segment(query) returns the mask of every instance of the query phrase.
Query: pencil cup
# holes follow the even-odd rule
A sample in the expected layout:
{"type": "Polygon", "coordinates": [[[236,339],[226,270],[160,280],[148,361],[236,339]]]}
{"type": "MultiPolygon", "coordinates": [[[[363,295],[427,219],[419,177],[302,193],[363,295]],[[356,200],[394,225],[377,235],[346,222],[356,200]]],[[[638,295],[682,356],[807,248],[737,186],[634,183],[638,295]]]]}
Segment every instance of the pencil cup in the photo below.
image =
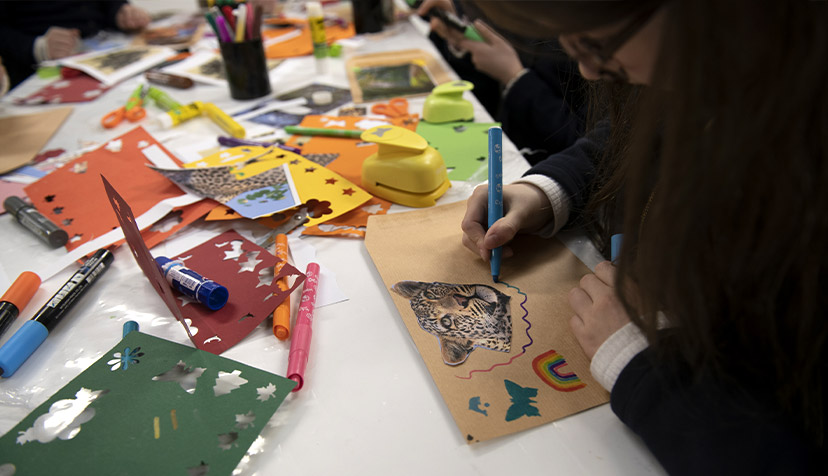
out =
{"type": "Polygon", "coordinates": [[[231,97],[239,100],[259,98],[270,93],[271,89],[262,41],[261,39],[238,42],[220,42],[220,47],[231,97]]]}

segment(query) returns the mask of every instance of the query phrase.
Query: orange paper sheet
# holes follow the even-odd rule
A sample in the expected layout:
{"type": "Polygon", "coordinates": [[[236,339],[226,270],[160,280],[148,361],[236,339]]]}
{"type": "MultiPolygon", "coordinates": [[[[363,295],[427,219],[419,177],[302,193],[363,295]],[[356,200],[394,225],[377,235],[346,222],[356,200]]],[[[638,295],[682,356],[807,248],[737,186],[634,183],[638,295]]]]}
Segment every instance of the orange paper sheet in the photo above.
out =
{"type": "MultiPolygon", "coordinates": [[[[301,20],[292,21],[297,28],[271,29],[263,28],[262,35],[265,48],[265,54],[268,59],[284,58],[308,55],[313,52],[311,34],[306,22],[301,20]],[[298,28],[299,34],[283,41],[279,41],[279,37],[286,35],[295,35],[298,28]]],[[[353,37],[355,32],[352,22],[346,28],[338,25],[326,26],[325,30],[326,34],[326,39],[329,44],[341,39],[353,37]]]]}
{"type": "MultiPolygon", "coordinates": [[[[151,163],[141,151],[149,147],[157,147],[174,160],[174,156],[140,126],[131,131],[113,140],[107,145],[73,160],[25,189],[33,205],[43,214],[67,232],[70,238],[66,246],[67,250],[71,250],[118,227],[119,223],[112,211],[100,177],[104,175],[130,203],[136,215],[141,215],[163,200],[182,195],[181,189],[158,173],[145,166],[151,163]],[[120,150],[112,145],[120,143],[120,150]]],[[[142,233],[148,247],[153,247],[178,230],[202,216],[214,207],[214,202],[203,200],[171,213],[168,220],[163,220],[142,233]]]]}

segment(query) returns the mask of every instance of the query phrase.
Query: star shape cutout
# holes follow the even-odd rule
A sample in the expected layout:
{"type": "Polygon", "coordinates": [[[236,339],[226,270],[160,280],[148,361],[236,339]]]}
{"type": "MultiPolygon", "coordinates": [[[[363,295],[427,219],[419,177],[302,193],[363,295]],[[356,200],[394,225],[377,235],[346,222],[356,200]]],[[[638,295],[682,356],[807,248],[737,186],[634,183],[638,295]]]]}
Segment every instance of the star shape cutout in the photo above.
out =
{"type": "Polygon", "coordinates": [[[315,171],[317,169],[313,167],[309,167],[305,169],[306,174],[307,173],[311,173],[315,171]]]}
{"type": "Polygon", "coordinates": [[[343,195],[352,196],[352,195],[357,192],[355,190],[351,188],[348,188],[343,190],[343,195]]]}
{"type": "Polygon", "coordinates": [[[301,161],[299,159],[295,159],[291,161],[290,162],[291,165],[296,165],[300,164],[301,161]]]}
{"type": "Polygon", "coordinates": [[[387,132],[391,131],[393,129],[390,127],[378,127],[371,133],[374,135],[378,137],[383,137],[383,135],[387,132]]]}
{"type": "Polygon", "coordinates": [[[329,178],[325,180],[326,185],[327,184],[335,184],[338,180],[335,178],[329,178]]]}

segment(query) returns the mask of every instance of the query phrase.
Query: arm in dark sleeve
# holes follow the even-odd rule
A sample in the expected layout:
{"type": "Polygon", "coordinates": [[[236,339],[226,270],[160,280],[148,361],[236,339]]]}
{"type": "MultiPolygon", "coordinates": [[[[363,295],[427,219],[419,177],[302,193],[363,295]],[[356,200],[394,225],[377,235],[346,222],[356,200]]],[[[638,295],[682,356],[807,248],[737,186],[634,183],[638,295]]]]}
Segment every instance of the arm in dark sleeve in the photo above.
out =
{"type": "Polygon", "coordinates": [[[772,392],[772,384],[765,382],[765,387],[738,392],[726,391],[711,378],[694,379],[686,366],[658,364],[651,349],[646,349],[637,355],[622,371],[611,392],[611,406],[614,413],[633,431],[642,438],[649,449],[671,475],[768,474],[774,475],[793,474],[810,474],[815,460],[814,453],[805,442],[786,426],[783,419],[773,417],[773,406],[760,404],[748,396],[772,392]]]}
{"type": "Polygon", "coordinates": [[[103,27],[102,29],[106,29],[119,30],[116,19],[118,11],[129,1],[125,0],[119,0],[117,1],[112,1],[100,2],[100,8],[102,9],[103,27]]]}
{"type": "Polygon", "coordinates": [[[602,120],[585,136],[577,140],[573,145],[558,153],[551,155],[535,165],[526,172],[523,176],[536,174],[543,175],[554,180],[559,184],[571,201],[569,220],[570,224],[582,212],[587,201],[590,183],[595,174],[595,164],[602,154],[610,134],[610,127],[609,120],[602,120]]]}
{"type": "Polygon", "coordinates": [[[563,89],[570,85],[557,82],[551,82],[540,74],[535,68],[531,68],[509,87],[499,109],[499,116],[503,129],[518,148],[540,149],[549,154],[561,151],[574,143],[583,133],[585,108],[575,104],[571,104],[565,99],[563,89]]]}

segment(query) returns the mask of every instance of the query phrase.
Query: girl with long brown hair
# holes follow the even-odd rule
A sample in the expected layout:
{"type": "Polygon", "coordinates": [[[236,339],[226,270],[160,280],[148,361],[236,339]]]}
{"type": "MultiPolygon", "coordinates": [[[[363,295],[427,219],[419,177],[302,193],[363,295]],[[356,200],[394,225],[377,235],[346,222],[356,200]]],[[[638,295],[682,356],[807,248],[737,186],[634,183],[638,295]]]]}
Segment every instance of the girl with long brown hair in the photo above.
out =
{"type": "Polygon", "coordinates": [[[828,126],[828,2],[820,1],[759,2],[746,0],[621,0],[610,2],[481,1],[470,4],[505,36],[530,47],[556,36],[588,80],[607,81],[608,102],[596,105],[606,118],[571,150],[536,165],[517,183],[504,187],[505,217],[486,230],[486,189],[473,193],[462,225],[465,245],[485,259],[492,248],[507,244],[517,232],[554,232],[574,219],[596,233],[602,250],[610,233],[622,231],[625,236],[619,259],[601,263],[569,295],[574,314],[570,327],[592,362],[592,373],[611,393],[612,410],[638,434],[670,473],[682,474],[827,474],[826,405],[828,398],[828,318],[828,126]]]}

